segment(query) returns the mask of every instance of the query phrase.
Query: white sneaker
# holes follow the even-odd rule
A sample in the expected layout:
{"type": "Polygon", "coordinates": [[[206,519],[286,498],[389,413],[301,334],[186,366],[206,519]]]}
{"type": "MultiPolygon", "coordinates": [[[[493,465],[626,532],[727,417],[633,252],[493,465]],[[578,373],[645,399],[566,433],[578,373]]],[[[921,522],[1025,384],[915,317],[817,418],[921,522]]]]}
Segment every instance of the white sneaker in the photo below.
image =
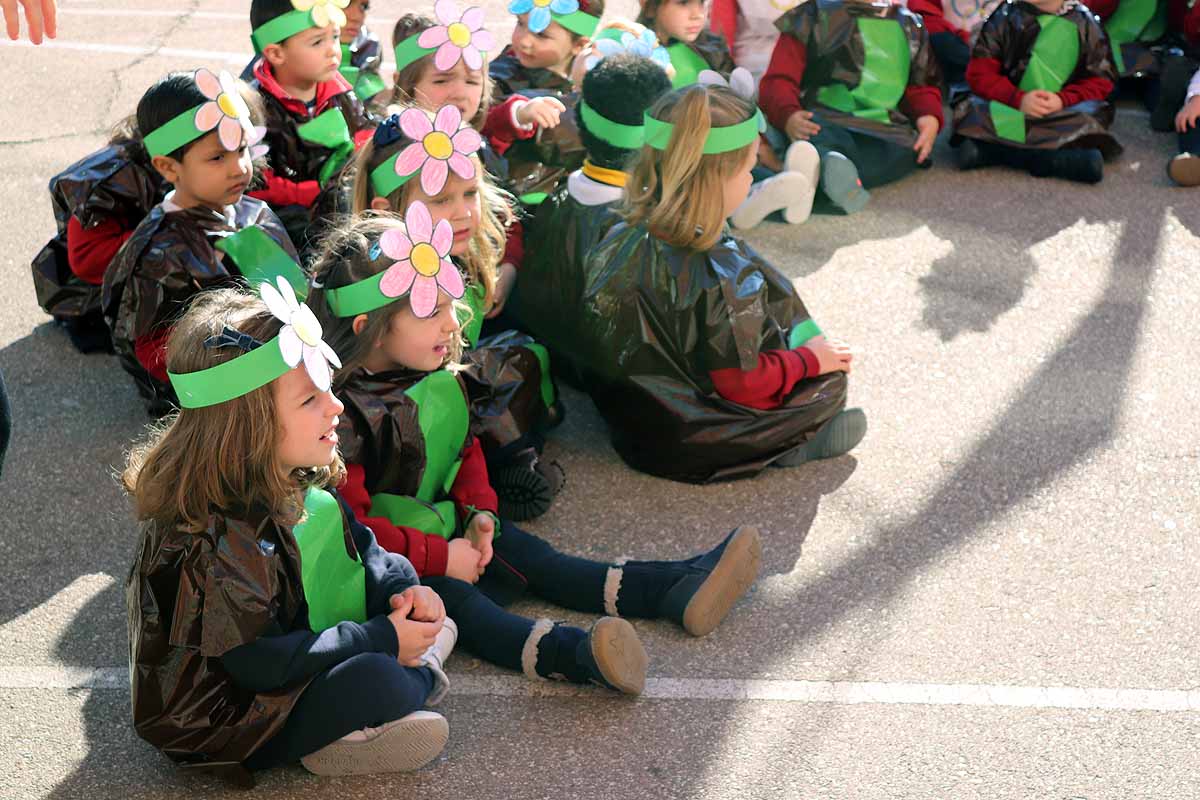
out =
{"type": "Polygon", "coordinates": [[[444,671],[444,664],[451,654],[456,643],[458,635],[457,625],[451,618],[445,617],[443,628],[439,632],[434,643],[421,657],[422,663],[430,669],[435,678],[435,684],[426,702],[427,706],[435,705],[443,699],[449,688],[449,680],[444,671]]]}
{"type": "Polygon", "coordinates": [[[814,186],[818,185],[820,174],[820,156],[818,151],[810,142],[803,140],[796,140],[789,146],[785,155],[784,165],[787,171],[799,173],[807,178],[814,186]]]}
{"type": "Polygon", "coordinates": [[[786,221],[797,224],[806,220],[810,214],[816,185],[797,172],[784,171],[753,186],[747,198],[734,212],[730,219],[733,227],[744,230],[755,227],[774,211],[783,209],[786,221]]]}
{"type": "Polygon", "coordinates": [[[439,714],[427,711],[416,711],[400,719],[376,728],[366,728],[352,733],[302,758],[301,763],[308,770],[316,775],[335,776],[390,773],[416,770],[434,760],[443,750],[448,740],[448,722],[439,714]]]}

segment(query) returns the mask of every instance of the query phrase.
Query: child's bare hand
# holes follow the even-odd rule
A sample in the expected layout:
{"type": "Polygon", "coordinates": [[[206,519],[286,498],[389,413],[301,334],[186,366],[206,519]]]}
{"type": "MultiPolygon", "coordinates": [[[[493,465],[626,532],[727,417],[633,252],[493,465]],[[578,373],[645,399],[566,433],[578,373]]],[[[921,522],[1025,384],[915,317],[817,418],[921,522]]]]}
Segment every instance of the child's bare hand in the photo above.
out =
{"type": "Polygon", "coordinates": [[[519,107],[516,113],[517,121],[524,126],[534,125],[540,128],[553,128],[558,125],[562,114],[566,110],[564,104],[556,98],[550,97],[539,97],[527,101],[519,107]]]}
{"type": "Polygon", "coordinates": [[[938,132],[938,125],[937,118],[931,115],[923,115],[916,120],[918,135],[913,146],[916,156],[917,163],[923,163],[928,157],[934,145],[938,132]]]}
{"type": "Polygon", "coordinates": [[[468,538],[457,538],[449,541],[446,576],[473,584],[477,582],[482,573],[479,563],[481,559],[481,554],[468,538]]]}
{"type": "Polygon", "coordinates": [[[817,336],[805,343],[804,347],[808,348],[818,359],[820,374],[825,374],[837,371],[849,372],[853,358],[853,354],[848,344],[843,341],[822,336],[817,336]]]}
{"type": "Polygon", "coordinates": [[[806,140],[820,132],[820,126],[812,121],[813,111],[798,110],[788,118],[785,132],[791,140],[806,140]]]}
{"type": "Polygon", "coordinates": [[[479,569],[481,574],[493,557],[493,542],[495,531],[495,522],[488,514],[480,513],[474,516],[464,535],[480,553],[479,569]]]}
{"type": "Polygon", "coordinates": [[[1200,117],[1200,95],[1196,95],[1189,99],[1178,113],[1175,119],[1175,126],[1177,131],[1181,133],[1185,133],[1191,128],[1195,128],[1200,117]]]}
{"type": "MultiPolygon", "coordinates": [[[[57,10],[55,0],[20,0],[20,5],[24,8],[28,29],[29,40],[36,45],[41,44],[43,40],[43,32],[51,39],[56,38],[57,32],[56,18],[57,10]]],[[[18,8],[18,0],[0,0],[0,10],[3,14],[8,37],[12,40],[18,39],[20,31],[20,20],[18,8]]]]}
{"type": "Polygon", "coordinates": [[[424,622],[437,622],[443,620],[445,616],[444,604],[439,596],[433,590],[426,586],[413,586],[399,594],[393,595],[390,599],[390,605],[393,611],[408,603],[410,609],[408,617],[414,620],[424,622]]]}
{"type": "Polygon", "coordinates": [[[404,618],[397,619],[400,610],[392,612],[389,616],[396,630],[398,646],[397,660],[402,665],[412,667],[421,666],[420,658],[434,642],[445,621],[429,622],[421,622],[404,618]]]}
{"type": "Polygon", "coordinates": [[[1028,116],[1036,118],[1043,117],[1062,108],[1061,100],[1053,93],[1042,90],[1034,90],[1025,94],[1020,105],[1020,110],[1028,116]],[[1054,107],[1057,102],[1057,108],[1054,107]]]}

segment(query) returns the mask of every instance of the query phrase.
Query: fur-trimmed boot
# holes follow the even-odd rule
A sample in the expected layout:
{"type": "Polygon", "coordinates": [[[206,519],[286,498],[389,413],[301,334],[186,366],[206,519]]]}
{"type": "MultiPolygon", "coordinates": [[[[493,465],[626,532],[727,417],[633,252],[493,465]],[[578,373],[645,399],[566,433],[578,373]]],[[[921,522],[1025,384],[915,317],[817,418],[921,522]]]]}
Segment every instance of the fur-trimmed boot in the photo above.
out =
{"type": "Polygon", "coordinates": [[[583,684],[591,683],[632,695],[639,695],[644,688],[648,659],[636,632],[628,621],[612,617],[603,617],[587,631],[543,618],[536,621],[522,650],[522,671],[531,679],[558,679],[583,684]]]}

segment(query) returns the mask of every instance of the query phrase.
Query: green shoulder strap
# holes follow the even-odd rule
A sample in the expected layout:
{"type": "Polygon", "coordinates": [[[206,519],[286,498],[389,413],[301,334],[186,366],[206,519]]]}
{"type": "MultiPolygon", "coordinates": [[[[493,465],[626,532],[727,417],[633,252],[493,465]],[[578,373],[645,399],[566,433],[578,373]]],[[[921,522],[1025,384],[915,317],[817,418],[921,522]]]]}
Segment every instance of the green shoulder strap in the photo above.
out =
{"type": "Polygon", "coordinates": [[[387,87],[383,79],[376,73],[369,71],[362,71],[358,78],[353,84],[356,96],[364,103],[384,91],[387,87]]]}
{"type": "MultiPolygon", "coordinates": [[[[1065,85],[1077,65],[1081,46],[1077,26],[1069,20],[1054,15],[1044,14],[1037,18],[1041,29],[1035,42],[1028,65],[1019,85],[1021,91],[1043,90],[1057,92],[1065,85]]],[[[1027,132],[1025,115],[1018,109],[997,101],[991,101],[989,107],[996,132],[999,137],[1018,143],[1025,143],[1027,132]]]]}
{"type": "Polygon", "coordinates": [[[541,371],[540,392],[543,402],[547,408],[551,407],[557,398],[550,370],[550,358],[547,349],[541,344],[533,342],[523,345],[537,357],[541,371]]]}
{"type": "Polygon", "coordinates": [[[255,289],[264,282],[275,284],[276,277],[283,276],[301,300],[306,299],[309,290],[307,277],[293,258],[259,226],[250,226],[230,236],[221,239],[215,244],[216,248],[230,256],[247,282],[255,289]]]}
{"type": "Polygon", "coordinates": [[[301,139],[310,144],[330,149],[334,151],[326,161],[317,179],[321,185],[326,184],[331,176],[336,173],[354,152],[354,145],[345,119],[339,108],[331,108],[310,121],[298,126],[297,131],[301,139]]]}
{"type": "Polygon", "coordinates": [[[484,319],[485,312],[483,305],[485,290],[481,284],[475,283],[468,287],[462,300],[470,312],[470,319],[466,321],[466,314],[462,315],[459,320],[463,327],[463,335],[468,348],[474,347],[479,338],[484,319]]]}
{"type": "Polygon", "coordinates": [[[838,82],[819,89],[817,100],[829,107],[864,118],[884,122],[889,120],[889,112],[898,106],[907,87],[910,70],[910,54],[908,40],[903,28],[897,20],[860,17],[855,21],[863,43],[864,61],[858,85],[853,90],[838,82]]]}
{"type": "Polygon", "coordinates": [[[683,42],[677,42],[667,48],[671,63],[675,70],[675,74],[672,80],[672,88],[678,88],[696,83],[700,72],[709,68],[708,63],[687,44],[683,42]]]}
{"type": "Polygon", "coordinates": [[[795,349],[802,346],[808,341],[821,334],[822,332],[816,322],[810,318],[796,325],[789,331],[788,344],[789,349],[795,349]]]}
{"type": "Polygon", "coordinates": [[[309,608],[309,626],[315,632],[319,632],[345,621],[366,622],[366,606],[365,573],[337,500],[328,492],[311,487],[304,498],[306,518],[292,529],[300,551],[303,592],[309,608]]]}
{"type": "Polygon", "coordinates": [[[1105,24],[1105,28],[1111,43],[1115,65],[1119,74],[1125,70],[1121,50],[1122,45],[1138,41],[1151,22],[1155,21],[1159,4],[1158,0],[1121,0],[1117,9],[1105,24]]]}

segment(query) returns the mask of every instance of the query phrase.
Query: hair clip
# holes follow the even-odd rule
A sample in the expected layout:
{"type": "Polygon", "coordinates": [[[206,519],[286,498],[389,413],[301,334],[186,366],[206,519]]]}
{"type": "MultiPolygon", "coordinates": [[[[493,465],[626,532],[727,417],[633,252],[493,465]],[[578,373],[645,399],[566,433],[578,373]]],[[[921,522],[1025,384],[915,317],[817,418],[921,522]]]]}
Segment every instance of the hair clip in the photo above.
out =
{"type": "Polygon", "coordinates": [[[250,335],[225,325],[220,334],[211,336],[204,340],[204,348],[213,349],[230,346],[237,347],[245,352],[250,352],[264,344],[250,335]]]}
{"type": "Polygon", "coordinates": [[[376,129],[373,136],[373,143],[376,148],[388,146],[401,139],[405,136],[404,132],[400,128],[399,114],[392,114],[383,120],[376,129]]]}

